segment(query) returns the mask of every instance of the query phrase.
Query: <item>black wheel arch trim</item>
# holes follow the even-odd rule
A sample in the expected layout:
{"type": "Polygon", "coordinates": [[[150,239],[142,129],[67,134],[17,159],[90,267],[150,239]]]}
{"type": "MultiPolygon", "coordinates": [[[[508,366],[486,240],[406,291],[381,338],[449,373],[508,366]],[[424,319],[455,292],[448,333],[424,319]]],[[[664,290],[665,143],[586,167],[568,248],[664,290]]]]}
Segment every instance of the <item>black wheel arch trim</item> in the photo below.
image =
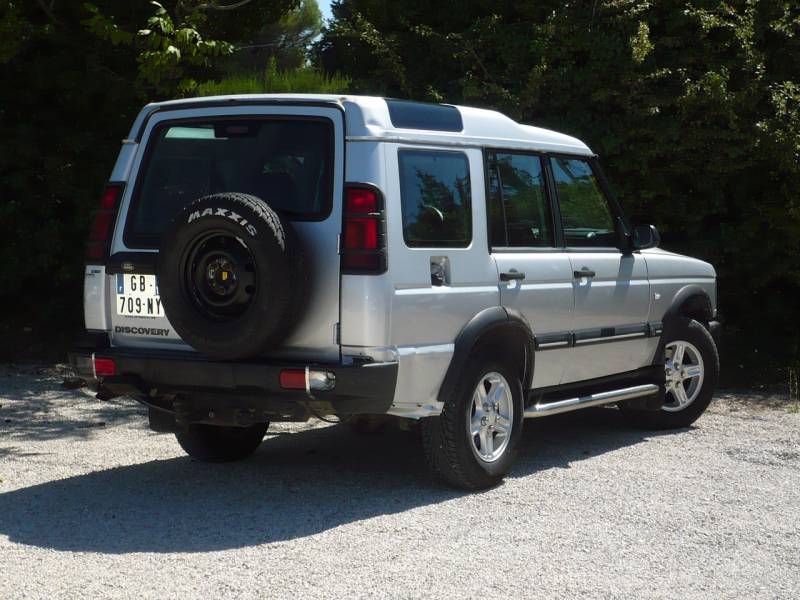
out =
{"type": "Polygon", "coordinates": [[[664,329],[667,330],[680,318],[687,315],[687,310],[701,318],[697,320],[707,322],[714,318],[714,309],[711,302],[711,298],[706,291],[697,284],[692,283],[681,288],[673,297],[669,307],[661,320],[664,324],[664,329]]]}
{"type": "Polygon", "coordinates": [[[667,327],[676,318],[685,315],[684,306],[691,305],[688,308],[695,312],[705,321],[710,321],[713,317],[713,305],[710,297],[704,289],[696,284],[688,284],[680,289],[673,298],[670,306],[666,312],[662,320],[667,327]]]}
{"type": "Polygon", "coordinates": [[[669,333],[679,319],[687,315],[687,309],[701,319],[697,319],[708,329],[714,317],[713,305],[709,295],[703,288],[696,284],[688,284],[680,289],[673,298],[669,307],[662,318],[663,328],[663,333],[653,360],[653,364],[660,363],[669,333]]]}
{"type": "Polygon", "coordinates": [[[522,333],[525,345],[526,358],[525,371],[522,383],[523,390],[529,390],[532,381],[534,364],[534,338],[529,324],[525,318],[520,312],[510,308],[499,306],[493,306],[485,309],[476,314],[462,329],[455,340],[453,356],[440,388],[438,396],[441,402],[444,397],[444,391],[451,388],[455,381],[461,374],[472,352],[484,335],[502,329],[515,330],[522,333]]]}

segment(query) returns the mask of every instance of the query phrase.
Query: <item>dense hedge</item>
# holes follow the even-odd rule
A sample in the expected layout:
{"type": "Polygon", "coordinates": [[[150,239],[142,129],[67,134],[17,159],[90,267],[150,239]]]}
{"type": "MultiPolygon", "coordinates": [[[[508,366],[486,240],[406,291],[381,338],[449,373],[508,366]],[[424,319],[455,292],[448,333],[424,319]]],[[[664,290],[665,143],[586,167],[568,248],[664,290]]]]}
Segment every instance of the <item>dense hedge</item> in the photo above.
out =
{"type": "Polygon", "coordinates": [[[291,64],[298,47],[320,24],[319,12],[313,0],[256,0],[233,11],[215,11],[214,6],[231,2],[168,0],[163,2],[99,0],[84,3],[69,0],[25,1],[0,0],[0,249],[3,276],[0,288],[0,336],[0,355],[11,360],[44,355],[58,357],[83,326],[81,299],[84,245],[93,209],[97,204],[121,143],[138,111],[148,101],[229,89],[228,79],[256,80],[264,92],[276,78],[280,89],[303,82],[322,88],[346,84],[345,80],[330,80],[303,69],[290,75],[267,72],[270,63],[291,64]],[[235,45],[248,46],[246,61],[232,50],[235,45]]]}
{"type": "MultiPolygon", "coordinates": [[[[310,74],[280,80],[281,89],[295,89],[302,81],[325,91],[350,84],[350,91],[494,107],[524,121],[565,131],[586,140],[602,159],[624,205],[636,221],[656,223],[668,248],[709,259],[719,270],[720,303],[732,341],[728,364],[786,366],[797,359],[800,279],[800,80],[800,6],[776,0],[687,1],[602,0],[592,1],[446,0],[424,3],[408,0],[343,0],[333,5],[335,17],[313,48],[312,64],[339,79],[310,74]]],[[[67,336],[80,329],[82,250],[89,219],[119,145],[137,110],[146,100],[231,89],[238,81],[269,90],[269,57],[283,47],[277,63],[298,65],[297,48],[313,37],[314,10],[295,1],[252,0],[239,11],[208,13],[225,1],[171,0],[160,5],[144,2],[24,2],[0,0],[0,247],[5,275],[0,291],[0,332],[46,341],[55,331],[67,336]],[[248,47],[247,55],[234,53],[236,47],[248,47]]],[[[16,343],[6,342],[5,353],[19,352],[16,343]]]]}
{"type": "Polygon", "coordinates": [[[719,307],[727,319],[729,367],[744,363],[751,378],[757,364],[784,367],[797,359],[800,279],[800,20],[799,4],[774,0],[682,1],[605,0],[586,2],[496,0],[486,1],[343,0],[334,10],[336,18],[315,48],[316,59],[323,67],[350,76],[354,91],[496,107],[523,121],[568,132],[588,142],[601,157],[622,202],[635,221],[658,225],[666,248],[708,259],[718,268],[719,307]]]}

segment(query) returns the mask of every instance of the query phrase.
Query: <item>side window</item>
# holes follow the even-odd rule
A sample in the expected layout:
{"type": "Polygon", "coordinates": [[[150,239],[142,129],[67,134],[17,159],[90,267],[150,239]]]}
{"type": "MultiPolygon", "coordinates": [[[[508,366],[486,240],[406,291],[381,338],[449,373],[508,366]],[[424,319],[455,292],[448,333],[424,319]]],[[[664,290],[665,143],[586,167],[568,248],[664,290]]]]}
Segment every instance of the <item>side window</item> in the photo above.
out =
{"type": "Polygon", "coordinates": [[[399,167],[404,239],[409,247],[467,247],[472,239],[471,220],[471,200],[469,166],[467,156],[460,152],[437,151],[399,150],[399,167]]]}
{"type": "Polygon", "coordinates": [[[551,163],[560,209],[566,245],[574,247],[616,247],[617,243],[613,214],[588,161],[580,159],[553,157],[551,163]]]}
{"type": "Polygon", "coordinates": [[[527,154],[498,152],[489,154],[489,185],[490,201],[489,208],[491,246],[526,247],[540,247],[553,246],[552,223],[548,205],[541,160],[539,156],[527,154]]]}

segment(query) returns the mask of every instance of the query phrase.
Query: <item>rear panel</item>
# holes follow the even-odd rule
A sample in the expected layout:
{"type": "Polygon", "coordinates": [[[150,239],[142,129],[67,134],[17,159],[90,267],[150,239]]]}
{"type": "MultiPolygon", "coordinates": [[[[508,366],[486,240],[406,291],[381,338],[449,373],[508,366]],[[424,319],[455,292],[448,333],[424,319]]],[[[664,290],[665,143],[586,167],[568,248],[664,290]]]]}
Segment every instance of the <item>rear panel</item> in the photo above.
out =
{"type": "MultiPolygon", "coordinates": [[[[341,229],[341,203],[344,169],[344,127],[342,111],[337,107],[283,105],[191,108],[156,112],[147,122],[139,144],[129,144],[128,156],[114,169],[117,180],[127,181],[111,246],[112,257],[106,270],[95,266],[86,286],[87,328],[109,330],[113,346],[192,351],[180,338],[159,309],[155,278],[145,276],[153,272],[157,257],[158,235],[141,224],[175,211],[200,196],[222,191],[255,193],[270,203],[269,195],[284,198],[287,184],[295,190],[307,184],[289,168],[274,164],[275,151],[266,149],[283,143],[290,147],[294,140],[278,139],[271,132],[276,122],[318,121],[328,125],[332,133],[331,183],[325,211],[292,216],[291,221],[302,242],[310,269],[311,286],[306,311],[295,330],[273,356],[321,361],[339,359],[339,346],[336,334],[339,318],[339,269],[338,240],[341,229]],[[206,140],[197,139],[202,130],[199,124],[231,119],[257,123],[269,121],[272,128],[261,137],[247,141],[247,153],[226,155],[225,144],[215,144],[213,126],[206,140]],[[258,194],[258,188],[241,181],[242,162],[254,165],[257,173],[276,193],[258,194]],[[142,202],[143,194],[157,194],[157,200],[147,203],[148,215],[137,203],[142,202]],[[167,154],[155,151],[166,143],[175,148],[167,154]],[[154,155],[170,168],[160,169],[152,160],[154,155]],[[201,186],[196,183],[204,179],[213,180],[213,185],[201,186]],[[202,150],[191,152],[193,142],[202,150]],[[273,162],[265,165],[265,155],[273,162]],[[105,302],[104,311],[98,304],[105,302]]],[[[302,148],[293,148],[287,160],[303,163],[302,148]]],[[[218,140],[229,140],[217,132],[218,140]]],[[[286,211],[291,206],[275,206],[286,211]]]]}

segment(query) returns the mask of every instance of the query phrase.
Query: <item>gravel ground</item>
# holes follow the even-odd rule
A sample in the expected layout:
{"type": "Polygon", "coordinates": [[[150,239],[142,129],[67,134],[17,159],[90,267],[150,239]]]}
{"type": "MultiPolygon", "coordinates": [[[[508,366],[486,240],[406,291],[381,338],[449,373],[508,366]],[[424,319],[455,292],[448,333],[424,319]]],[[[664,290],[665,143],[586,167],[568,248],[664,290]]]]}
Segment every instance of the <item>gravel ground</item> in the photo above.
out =
{"type": "Polygon", "coordinates": [[[144,411],[132,401],[99,402],[88,391],[62,389],[59,368],[0,368],[0,598],[231,597],[607,597],[800,598],[800,414],[779,398],[722,393],[694,428],[668,433],[641,432],[625,427],[614,409],[597,409],[526,423],[521,453],[512,475],[500,487],[477,495],[440,488],[428,480],[417,441],[412,434],[395,430],[379,435],[356,435],[347,427],[312,423],[280,427],[249,461],[231,465],[206,465],[186,459],[171,436],[147,431],[144,411]]]}

